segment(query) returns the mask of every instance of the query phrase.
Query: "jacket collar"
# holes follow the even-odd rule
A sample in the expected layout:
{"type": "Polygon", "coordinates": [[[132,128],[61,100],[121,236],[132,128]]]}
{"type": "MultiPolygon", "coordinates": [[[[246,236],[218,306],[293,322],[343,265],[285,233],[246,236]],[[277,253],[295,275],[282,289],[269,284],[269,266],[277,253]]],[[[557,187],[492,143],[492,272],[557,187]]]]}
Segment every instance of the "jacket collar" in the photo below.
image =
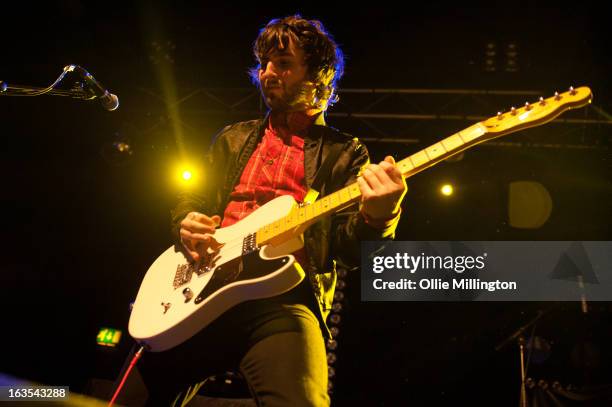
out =
{"type": "Polygon", "coordinates": [[[326,128],[324,125],[313,125],[305,137],[304,144],[304,160],[305,178],[306,186],[310,188],[314,180],[317,170],[321,163],[324,135],[326,128]]]}
{"type": "Polygon", "coordinates": [[[313,124],[310,128],[304,139],[304,155],[305,177],[305,182],[307,187],[310,188],[315,179],[316,173],[322,161],[324,135],[327,129],[325,118],[325,112],[318,113],[318,115],[313,124]]]}

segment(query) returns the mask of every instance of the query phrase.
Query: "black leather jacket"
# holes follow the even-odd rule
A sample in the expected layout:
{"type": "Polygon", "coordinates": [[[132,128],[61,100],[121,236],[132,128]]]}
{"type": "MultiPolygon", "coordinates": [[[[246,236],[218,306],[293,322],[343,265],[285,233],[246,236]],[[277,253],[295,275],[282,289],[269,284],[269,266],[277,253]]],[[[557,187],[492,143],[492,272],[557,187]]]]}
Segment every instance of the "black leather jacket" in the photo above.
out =
{"type": "MultiPolygon", "coordinates": [[[[318,316],[324,330],[330,336],[325,321],[331,309],[337,277],[336,265],[349,269],[356,268],[360,263],[360,240],[382,240],[393,239],[396,225],[383,230],[370,227],[358,212],[355,206],[318,222],[304,232],[304,242],[309,264],[303,265],[320,312],[318,316]]],[[[248,161],[255,150],[267,124],[267,119],[236,123],[226,127],[214,138],[212,145],[205,159],[205,180],[198,193],[184,193],[180,195],[178,204],[172,212],[174,236],[178,236],[181,221],[190,211],[197,211],[211,216],[215,214],[222,215],[228,202],[229,196],[240,177],[248,161]]],[[[317,170],[334,145],[341,142],[343,150],[338,159],[332,166],[330,179],[326,180],[319,197],[323,196],[355,182],[362,168],[369,163],[369,157],[366,147],[356,139],[335,129],[324,125],[322,114],[305,136],[304,151],[305,179],[308,189],[313,183],[317,170]]]]}

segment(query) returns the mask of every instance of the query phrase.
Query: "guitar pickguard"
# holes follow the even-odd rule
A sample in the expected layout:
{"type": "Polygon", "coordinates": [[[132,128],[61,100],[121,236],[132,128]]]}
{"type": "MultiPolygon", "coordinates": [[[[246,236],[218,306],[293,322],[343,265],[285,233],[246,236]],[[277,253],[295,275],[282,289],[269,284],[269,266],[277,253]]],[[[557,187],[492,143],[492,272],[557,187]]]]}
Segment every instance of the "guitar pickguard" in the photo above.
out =
{"type": "Polygon", "coordinates": [[[210,280],[193,302],[198,304],[216,292],[229,284],[234,282],[254,279],[264,277],[269,274],[276,271],[286,264],[289,260],[288,256],[268,260],[261,258],[259,249],[237,258],[217,267],[214,271],[210,280]]]}

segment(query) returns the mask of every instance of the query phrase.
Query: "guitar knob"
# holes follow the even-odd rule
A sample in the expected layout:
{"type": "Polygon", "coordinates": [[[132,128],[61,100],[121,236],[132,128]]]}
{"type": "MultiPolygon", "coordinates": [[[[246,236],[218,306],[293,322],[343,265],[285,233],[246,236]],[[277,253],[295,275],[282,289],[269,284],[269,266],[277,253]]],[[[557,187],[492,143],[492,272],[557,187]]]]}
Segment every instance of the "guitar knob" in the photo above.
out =
{"type": "Polygon", "coordinates": [[[187,288],[184,289],[183,292],[182,292],[185,298],[185,302],[189,302],[193,296],[193,293],[191,289],[187,287],[187,288]]]}

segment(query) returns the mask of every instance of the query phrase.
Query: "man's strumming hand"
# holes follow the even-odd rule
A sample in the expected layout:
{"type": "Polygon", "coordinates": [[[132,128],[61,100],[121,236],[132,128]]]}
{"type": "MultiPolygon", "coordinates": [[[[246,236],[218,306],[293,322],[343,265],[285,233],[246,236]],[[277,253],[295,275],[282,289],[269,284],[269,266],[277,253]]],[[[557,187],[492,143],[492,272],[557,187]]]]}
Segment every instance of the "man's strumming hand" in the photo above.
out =
{"type": "Polygon", "coordinates": [[[207,252],[208,248],[215,248],[218,244],[212,235],[215,233],[216,227],[220,225],[221,219],[219,215],[208,216],[197,212],[191,212],[181,221],[180,236],[181,240],[187,250],[194,260],[199,260],[202,254],[207,252]]]}

